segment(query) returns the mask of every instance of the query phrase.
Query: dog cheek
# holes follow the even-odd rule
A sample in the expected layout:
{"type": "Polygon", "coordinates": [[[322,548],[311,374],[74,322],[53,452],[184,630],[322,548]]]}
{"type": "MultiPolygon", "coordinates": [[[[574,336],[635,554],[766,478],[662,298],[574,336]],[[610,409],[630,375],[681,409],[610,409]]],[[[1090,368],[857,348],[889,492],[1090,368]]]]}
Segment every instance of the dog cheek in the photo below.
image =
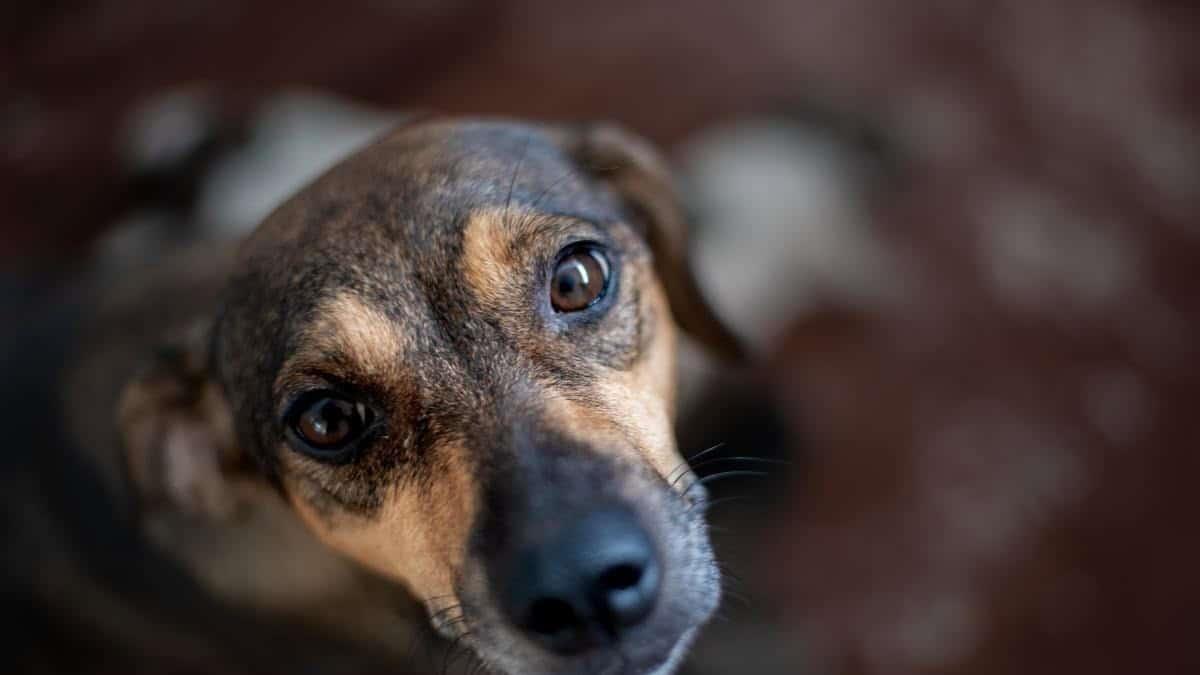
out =
{"type": "Polygon", "coordinates": [[[438,552],[438,558],[444,562],[448,582],[452,582],[455,575],[462,569],[467,553],[470,536],[479,509],[480,489],[477,469],[466,446],[456,444],[437,450],[443,459],[414,508],[401,510],[401,515],[408,513],[417,513],[426,524],[429,539],[438,552]]]}
{"type": "Polygon", "coordinates": [[[395,489],[376,514],[366,517],[350,514],[324,512],[300,497],[291,497],[293,508],[310,531],[324,544],[381,575],[405,585],[416,598],[423,600],[452,594],[455,575],[462,562],[466,527],[458,523],[470,517],[466,511],[473,508],[473,499],[453,494],[455,479],[445,484],[437,484],[427,490],[412,484],[395,489]]]}
{"type": "Polygon", "coordinates": [[[678,469],[681,459],[677,447],[673,427],[675,415],[676,381],[676,363],[675,359],[677,332],[666,308],[666,301],[661,288],[655,281],[644,286],[645,310],[655,317],[653,338],[646,346],[636,366],[628,371],[614,372],[600,384],[601,396],[607,408],[618,412],[634,442],[656,472],[665,478],[678,469]]]}

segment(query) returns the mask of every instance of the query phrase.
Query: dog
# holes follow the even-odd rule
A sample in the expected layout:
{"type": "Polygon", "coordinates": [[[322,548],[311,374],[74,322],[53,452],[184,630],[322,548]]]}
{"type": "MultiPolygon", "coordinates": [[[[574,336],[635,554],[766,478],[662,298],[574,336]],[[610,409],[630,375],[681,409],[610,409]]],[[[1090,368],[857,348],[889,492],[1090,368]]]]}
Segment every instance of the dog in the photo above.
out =
{"type": "MultiPolygon", "coordinates": [[[[169,324],[142,331],[154,352],[123,385],[115,407],[121,470],[107,480],[134,493],[142,513],[157,508],[216,523],[228,518],[247,489],[267,494],[287,508],[309,538],[410,595],[434,631],[471,651],[490,670],[502,673],[672,673],[720,602],[720,578],[705,524],[706,489],[689,470],[674,441],[676,339],[680,328],[725,359],[743,358],[738,340],[708,306],[689,266],[685,215],[664,163],[644,140],[610,125],[537,125],[505,121],[429,117],[407,122],[334,167],[275,210],[233,251],[173,272],[182,279],[205,278],[196,309],[178,302],[169,324]]],[[[101,377],[84,366],[67,377],[84,417],[100,415],[84,381],[101,377]]]]}

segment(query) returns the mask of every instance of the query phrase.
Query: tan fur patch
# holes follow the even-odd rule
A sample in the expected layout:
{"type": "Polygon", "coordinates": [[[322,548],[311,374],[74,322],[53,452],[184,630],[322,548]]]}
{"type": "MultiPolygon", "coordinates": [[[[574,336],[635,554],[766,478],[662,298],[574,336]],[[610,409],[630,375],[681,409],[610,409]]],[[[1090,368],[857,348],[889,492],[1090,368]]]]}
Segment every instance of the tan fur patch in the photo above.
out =
{"type": "Polygon", "coordinates": [[[597,407],[580,404],[559,396],[548,395],[543,408],[548,423],[578,438],[585,439],[596,449],[633,447],[653,469],[665,478],[675,478],[682,461],[677,449],[673,428],[675,392],[675,352],[676,330],[670,318],[664,293],[653,276],[647,275],[642,280],[642,301],[657,318],[653,339],[634,367],[627,371],[613,370],[606,372],[596,385],[596,392],[603,404],[597,407]]]}
{"type": "Polygon", "coordinates": [[[605,407],[620,416],[621,422],[632,435],[652,467],[665,478],[678,469],[682,460],[677,449],[673,428],[675,413],[675,374],[676,333],[662,288],[653,276],[648,275],[643,278],[641,289],[643,303],[658,316],[653,339],[646,347],[641,359],[629,371],[613,371],[598,383],[598,392],[605,403],[605,407]]]}
{"type": "MultiPolygon", "coordinates": [[[[380,512],[367,520],[349,516],[330,519],[296,495],[304,493],[295,485],[288,485],[292,503],[302,519],[324,543],[381,574],[407,585],[416,597],[428,605],[452,595],[455,576],[464,564],[469,531],[477,510],[477,491],[466,449],[458,446],[445,446],[434,450],[440,461],[437,481],[406,481],[390,489],[380,512]]],[[[293,455],[288,462],[306,462],[311,460],[293,455]]]]}
{"type": "Polygon", "coordinates": [[[405,337],[399,325],[371,306],[354,293],[344,290],[318,306],[314,320],[300,336],[298,352],[285,366],[277,382],[277,390],[283,389],[309,369],[335,370],[335,364],[329,363],[330,355],[343,359],[359,372],[372,373],[385,380],[395,381],[405,346],[405,337]]]}
{"type": "Polygon", "coordinates": [[[473,212],[463,232],[463,251],[461,263],[467,282],[482,303],[493,307],[501,305],[504,301],[503,290],[510,280],[514,263],[510,254],[510,244],[516,234],[511,228],[514,221],[513,213],[499,208],[488,208],[473,212]]]}

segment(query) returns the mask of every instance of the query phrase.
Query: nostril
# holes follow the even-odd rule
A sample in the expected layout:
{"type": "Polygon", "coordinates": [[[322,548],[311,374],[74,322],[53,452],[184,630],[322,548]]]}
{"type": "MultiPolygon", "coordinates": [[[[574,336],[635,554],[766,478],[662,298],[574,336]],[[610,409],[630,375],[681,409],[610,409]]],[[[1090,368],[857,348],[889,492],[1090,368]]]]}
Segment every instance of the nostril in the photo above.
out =
{"type": "Polygon", "coordinates": [[[611,568],[605,571],[598,580],[598,586],[603,589],[616,590],[622,590],[636,587],[643,575],[642,567],[631,564],[622,564],[611,568]]]}
{"type": "Polygon", "coordinates": [[[639,623],[648,616],[654,605],[658,594],[658,569],[652,557],[642,564],[624,563],[612,566],[603,571],[594,581],[592,601],[597,615],[611,635],[639,623]]]}
{"type": "Polygon", "coordinates": [[[545,636],[551,637],[577,628],[581,623],[580,618],[569,603],[557,598],[545,597],[535,600],[531,605],[524,624],[529,631],[545,636]]]}

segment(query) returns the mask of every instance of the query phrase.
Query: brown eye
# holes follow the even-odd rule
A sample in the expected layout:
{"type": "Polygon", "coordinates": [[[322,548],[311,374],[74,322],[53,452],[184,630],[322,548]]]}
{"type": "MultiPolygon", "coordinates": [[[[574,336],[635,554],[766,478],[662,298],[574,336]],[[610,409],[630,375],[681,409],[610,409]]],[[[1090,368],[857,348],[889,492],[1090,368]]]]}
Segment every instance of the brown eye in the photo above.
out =
{"type": "Polygon", "coordinates": [[[312,454],[325,457],[348,446],[361,435],[370,422],[370,412],[365,406],[327,393],[319,393],[299,400],[292,416],[291,428],[295,435],[312,454]]]}
{"type": "Polygon", "coordinates": [[[561,258],[558,262],[551,280],[550,292],[551,304],[556,311],[564,313],[582,310],[593,304],[603,296],[608,285],[609,267],[608,261],[599,250],[592,248],[584,248],[576,250],[561,258]]]}

